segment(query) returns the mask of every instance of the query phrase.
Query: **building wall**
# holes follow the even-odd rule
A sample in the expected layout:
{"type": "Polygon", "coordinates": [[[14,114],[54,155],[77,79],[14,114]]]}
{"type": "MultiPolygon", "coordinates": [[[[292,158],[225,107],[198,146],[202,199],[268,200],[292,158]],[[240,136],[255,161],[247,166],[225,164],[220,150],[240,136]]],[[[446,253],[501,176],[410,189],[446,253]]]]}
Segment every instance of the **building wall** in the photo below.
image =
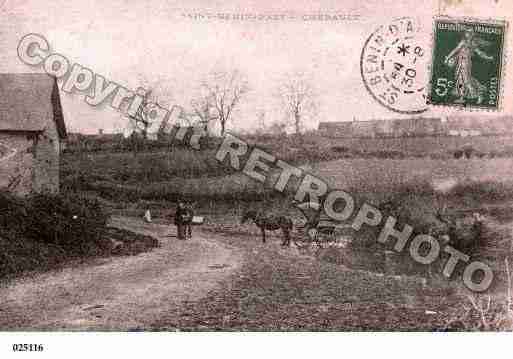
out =
{"type": "Polygon", "coordinates": [[[321,122],[319,125],[319,131],[321,135],[326,137],[343,138],[348,138],[353,137],[353,133],[352,122],[321,122]]]}
{"type": "Polygon", "coordinates": [[[21,195],[25,195],[31,192],[33,181],[34,154],[35,150],[35,135],[30,133],[12,132],[0,132],[0,144],[2,147],[2,155],[0,158],[0,188],[4,188],[8,186],[11,181],[15,179],[18,184],[12,188],[13,192],[21,195]]]}
{"type": "Polygon", "coordinates": [[[44,192],[57,193],[59,190],[59,164],[60,142],[55,125],[48,127],[47,131],[40,134],[32,132],[0,132],[0,145],[1,149],[0,162],[0,188],[6,188],[14,180],[18,184],[10,189],[15,193],[21,195],[26,195],[32,192],[44,192]]]}
{"type": "Polygon", "coordinates": [[[354,137],[366,138],[370,137],[371,138],[375,137],[375,125],[374,121],[355,121],[353,122],[352,122],[354,137]]]}
{"type": "Polygon", "coordinates": [[[34,168],[34,177],[33,190],[37,192],[44,192],[57,193],[59,190],[59,174],[60,146],[60,141],[55,123],[52,120],[48,125],[47,130],[38,136],[35,153],[34,168]]]}

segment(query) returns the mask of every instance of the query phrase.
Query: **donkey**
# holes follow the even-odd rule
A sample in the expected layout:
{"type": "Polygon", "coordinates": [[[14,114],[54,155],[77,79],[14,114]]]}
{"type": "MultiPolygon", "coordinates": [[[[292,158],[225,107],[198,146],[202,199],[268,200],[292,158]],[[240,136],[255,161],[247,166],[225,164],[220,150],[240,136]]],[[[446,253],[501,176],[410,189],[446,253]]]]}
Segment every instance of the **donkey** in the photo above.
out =
{"type": "Polygon", "coordinates": [[[241,224],[244,224],[247,220],[251,220],[260,228],[262,235],[262,239],[263,243],[267,243],[266,242],[265,230],[275,231],[281,229],[284,236],[282,243],[283,246],[290,246],[290,233],[293,227],[293,223],[291,219],[284,216],[280,216],[266,215],[260,212],[254,210],[250,210],[243,213],[241,220],[241,224]]]}

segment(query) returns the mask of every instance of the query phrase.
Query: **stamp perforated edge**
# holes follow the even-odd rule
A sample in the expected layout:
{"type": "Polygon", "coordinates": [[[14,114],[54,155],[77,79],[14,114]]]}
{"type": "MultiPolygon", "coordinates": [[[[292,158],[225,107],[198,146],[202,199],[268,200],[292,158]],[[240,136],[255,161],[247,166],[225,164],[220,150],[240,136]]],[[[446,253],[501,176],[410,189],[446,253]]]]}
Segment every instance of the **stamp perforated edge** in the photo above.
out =
{"type": "Polygon", "coordinates": [[[506,71],[504,71],[508,62],[508,50],[507,41],[509,29],[509,23],[506,19],[480,18],[461,16],[456,17],[445,15],[437,15],[433,17],[431,39],[431,59],[428,70],[429,78],[427,86],[427,105],[435,107],[446,107],[464,111],[477,112],[487,112],[496,113],[502,111],[504,90],[506,79],[506,71]],[[431,103],[432,78],[434,54],[435,50],[436,32],[436,23],[441,20],[447,20],[462,23],[472,23],[479,22],[484,24],[499,25],[504,26],[503,37],[503,43],[501,56],[500,73],[501,78],[498,93],[498,97],[497,106],[494,108],[478,106],[479,105],[467,105],[469,106],[454,104],[437,104],[431,103]]]}

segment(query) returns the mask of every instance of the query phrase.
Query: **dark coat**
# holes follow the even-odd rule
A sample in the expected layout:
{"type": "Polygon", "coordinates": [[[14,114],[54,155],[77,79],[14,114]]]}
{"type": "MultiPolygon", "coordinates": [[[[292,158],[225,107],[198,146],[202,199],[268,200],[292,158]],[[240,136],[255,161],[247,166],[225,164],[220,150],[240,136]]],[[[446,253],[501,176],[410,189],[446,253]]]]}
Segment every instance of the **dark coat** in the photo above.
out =
{"type": "Polygon", "coordinates": [[[176,212],[175,213],[174,221],[175,225],[182,225],[190,223],[192,220],[193,215],[192,210],[186,207],[184,208],[177,208],[176,212]]]}

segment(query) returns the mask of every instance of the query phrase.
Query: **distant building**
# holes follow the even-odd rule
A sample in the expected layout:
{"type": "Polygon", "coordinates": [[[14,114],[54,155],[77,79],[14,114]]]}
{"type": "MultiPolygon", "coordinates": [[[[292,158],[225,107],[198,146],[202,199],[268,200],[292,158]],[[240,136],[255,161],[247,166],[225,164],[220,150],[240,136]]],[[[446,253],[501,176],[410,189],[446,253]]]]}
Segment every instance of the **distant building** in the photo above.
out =
{"type": "Polygon", "coordinates": [[[446,119],[436,118],[416,118],[358,121],[336,122],[321,122],[319,125],[319,132],[322,136],[336,138],[373,138],[404,137],[441,136],[488,136],[513,135],[513,117],[509,116],[497,117],[462,117],[450,117],[446,119]]]}
{"type": "Polygon", "coordinates": [[[61,148],[61,141],[66,138],[66,131],[57,83],[56,79],[45,74],[10,74],[0,74],[0,188],[5,188],[22,195],[32,192],[50,192],[54,193],[59,191],[59,164],[61,148]]]}
{"type": "Polygon", "coordinates": [[[462,117],[456,117],[448,118],[446,124],[449,134],[455,136],[490,136],[509,135],[513,134],[513,117],[504,116],[504,117],[462,117]]]}
{"type": "Polygon", "coordinates": [[[411,123],[412,132],[414,136],[428,136],[443,135],[445,132],[444,127],[442,124],[442,118],[415,118],[417,119],[412,119],[406,120],[411,123]]]}
{"type": "Polygon", "coordinates": [[[383,120],[376,120],[374,128],[375,136],[380,138],[387,137],[393,137],[394,135],[394,130],[393,121],[383,120]]]}
{"type": "Polygon", "coordinates": [[[378,138],[399,137],[439,135],[444,133],[443,125],[440,118],[414,118],[410,119],[388,119],[363,121],[333,122],[321,122],[319,125],[319,131],[321,135],[328,137],[351,138],[378,138]]]}
{"type": "Polygon", "coordinates": [[[320,122],[318,129],[321,135],[327,137],[349,138],[354,136],[353,135],[352,122],[320,122]]]}
{"type": "Polygon", "coordinates": [[[376,121],[353,121],[352,124],[354,137],[359,138],[372,138],[376,137],[376,130],[375,132],[376,125],[376,121]]]}

